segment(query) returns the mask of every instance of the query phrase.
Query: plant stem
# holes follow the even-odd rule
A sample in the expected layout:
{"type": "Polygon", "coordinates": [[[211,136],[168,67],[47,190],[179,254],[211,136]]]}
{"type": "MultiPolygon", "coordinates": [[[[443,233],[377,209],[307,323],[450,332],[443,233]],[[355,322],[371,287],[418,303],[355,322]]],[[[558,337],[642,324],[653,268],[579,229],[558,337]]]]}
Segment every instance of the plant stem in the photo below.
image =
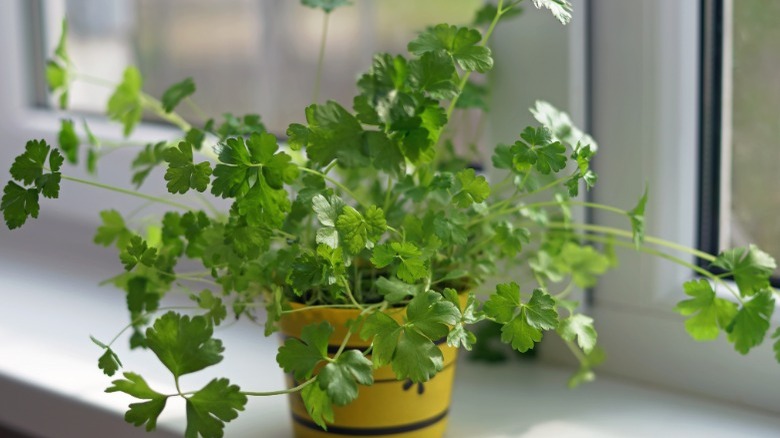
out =
{"type": "MultiPolygon", "coordinates": [[[[613,227],[590,224],[569,223],[557,222],[551,222],[547,225],[557,228],[565,228],[569,227],[582,229],[586,231],[591,231],[606,234],[629,238],[633,238],[633,233],[625,230],[618,229],[613,227]]],[[[645,236],[644,241],[648,243],[665,247],[692,255],[704,260],[711,262],[715,261],[716,257],[710,254],[669,241],[651,236],[645,236]]]]}
{"type": "Polygon", "coordinates": [[[315,81],[312,102],[316,104],[318,102],[321,84],[322,72],[323,72],[324,58],[329,22],[330,13],[325,11],[323,18],[323,24],[318,59],[315,81]]]}
{"type": "Polygon", "coordinates": [[[284,310],[280,313],[287,314],[319,309],[325,309],[329,308],[336,309],[355,309],[355,306],[352,304],[330,304],[326,305],[309,305],[296,309],[284,310]]]}
{"type": "Polygon", "coordinates": [[[367,207],[366,203],[357,197],[357,195],[348,188],[338,181],[331,177],[323,173],[316,170],[301,166],[298,168],[303,172],[310,173],[319,176],[325,180],[330,182],[336,186],[341,190],[346,193],[363,207],[367,207]]]}
{"type": "Polygon", "coordinates": [[[608,239],[602,236],[597,236],[590,234],[583,234],[578,237],[591,241],[600,243],[613,244],[621,247],[638,250],[638,251],[653,255],[672,262],[692,270],[706,277],[723,286],[741,303],[743,302],[741,296],[735,291],[724,281],[716,275],[698,266],[679,258],[646,246],[642,246],[637,249],[632,243],[608,239]]]}
{"type": "Polygon", "coordinates": [[[295,387],[283,390],[264,392],[252,392],[242,391],[241,393],[246,396],[270,396],[286,394],[297,392],[301,390],[315,381],[317,377],[314,377],[295,387]]]}
{"type": "Polygon", "coordinates": [[[162,198],[142,193],[105,184],[65,175],[61,175],[62,179],[105,189],[148,200],[149,201],[170,205],[170,206],[184,210],[192,210],[192,207],[162,198]]]}
{"type": "MultiPolygon", "coordinates": [[[[485,47],[487,43],[501,16],[505,12],[502,8],[503,0],[499,0],[496,7],[496,13],[479,46],[485,47]]],[[[446,112],[446,120],[449,121],[458,101],[461,92],[465,87],[472,72],[469,71],[464,74],[458,86],[459,93],[451,100],[446,112]]]]}

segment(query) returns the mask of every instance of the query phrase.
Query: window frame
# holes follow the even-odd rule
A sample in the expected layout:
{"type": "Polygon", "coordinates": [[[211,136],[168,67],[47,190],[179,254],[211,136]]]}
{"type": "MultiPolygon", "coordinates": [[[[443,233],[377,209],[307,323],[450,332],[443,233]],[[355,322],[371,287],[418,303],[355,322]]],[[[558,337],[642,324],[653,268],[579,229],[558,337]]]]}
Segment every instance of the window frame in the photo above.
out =
{"type": "MultiPolygon", "coordinates": [[[[596,0],[591,3],[592,60],[590,113],[593,121],[592,132],[602,145],[595,164],[600,180],[593,193],[594,200],[630,208],[635,204],[647,179],[650,193],[647,216],[647,233],[692,247],[697,245],[698,172],[700,135],[699,92],[700,57],[699,34],[702,3],[691,1],[663,0],[648,2],[617,0],[596,0]]],[[[696,343],[685,332],[683,318],[672,311],[676,302],[683,298],[682,283],[695,277],[690,270],[653,257],[624,251],[621,255],[621,267],[603,277],[596,289],[592,311],[599,330],[599,341],[607,351],[608,359],[600,370],[677,390],[685,390],[763,409],[777,411],[780,406],[780,390],[767,382],[777,381],[778,368],[767,340],[745,357],[736,353],[722,335],[716,342],[696,343]]],[[[616,218],[602,212],[594,212],[593,219],[598,224],[626,227],[625,218],[616,218]]],[[[692,257],[674,254],[689,262],[694,262],[692,257]]]]}

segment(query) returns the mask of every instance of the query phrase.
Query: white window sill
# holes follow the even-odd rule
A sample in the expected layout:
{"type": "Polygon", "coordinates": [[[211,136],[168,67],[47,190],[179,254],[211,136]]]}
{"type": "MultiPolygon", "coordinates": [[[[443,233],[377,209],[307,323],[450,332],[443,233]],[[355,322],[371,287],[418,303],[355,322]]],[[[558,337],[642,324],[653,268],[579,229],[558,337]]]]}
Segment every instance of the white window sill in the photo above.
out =
{"type": "MultiPolygon", "coordinates": [[[[186,421],[182,402],[171,399],[154,435],[124,423],[122,416],[131,397],[103,392],[112,379],[102,375],[95,365],[100,352],[88,339],[89,333],[107,341],[127,322],[122,295],[110,287],[98,288],[97,283],[119,267],[112,252],[96,248],[82,235],[59,228],[31,228],[17,233],[3,233],[0,243],[0,310],[0,424],[33,436],[61,438],[103,436],[122,437],[181,436],[186,421]],[[73,296],[83,297],[78,303],[73,296]]],[[[780,417],[684,394],[672,393],[601,375],[596,382],[571,391],[565,385],[569,371],[533,361],[492,366],[460,361],[452,405],[448,437],[626,437],[689,436],[732,437],[736,436],[775,437],[780,429],[780,417]]],[[[197,388],[213,376],[229,375],[233,381],[248,390],[259,391],[282,388],[283,378],[275,363],[276,338],[267,339],[252,325],[237,325],[218,335],[226,343],[226,360],[215,369],[182,380],[183,387],[197,388]]],[[[244,414],[227,426],[226,437],[256,436],[279,437],[291,436],[285,397],[252,398],[244,414]]],[[[164,392],[174,391],[168,373],[146,352],[128,352],[123,341],[116,343],[125,369],[142,373],[152,386],[164,392]]]]}

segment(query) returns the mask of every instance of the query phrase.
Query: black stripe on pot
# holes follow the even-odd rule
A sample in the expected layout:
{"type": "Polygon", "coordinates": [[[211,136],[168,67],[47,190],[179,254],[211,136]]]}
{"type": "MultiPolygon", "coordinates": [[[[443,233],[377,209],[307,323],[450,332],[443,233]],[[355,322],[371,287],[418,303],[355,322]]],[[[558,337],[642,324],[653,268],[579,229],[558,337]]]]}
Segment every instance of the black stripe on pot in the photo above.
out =
{"type": "MultiPolygon", "coordinates": [[[[328,345],[327,350],[327,354],[336,354],[340,348],[340,345],[328,345]]],[[[344,348],[348,349],[361,351],[359,352],[364,353],[368,350],[368,347],[355,347],[348,345],[344,348]]],[[[446,337],[443,337],[434,341],[434,345],[440,345],[446,343],[446,337]]],[[[298,339],[292,336],[283,335],[283,339],[286,340],[291,338],[298,339]]]]}
{"type": "Polygon", "coordinates": [[[443,419],[448,415],[448,410],[445,411],[433,417],[417,422],[394,426],[376,427],[364,428],[329,425],[327,431],[324,430],[312,421],[302,417],[292,414],[293,421],[308,428],[327,434],[336,434],[352,436],[375,436],[399,434],[410,432],[426,428],[437,423],[443,419]]]}

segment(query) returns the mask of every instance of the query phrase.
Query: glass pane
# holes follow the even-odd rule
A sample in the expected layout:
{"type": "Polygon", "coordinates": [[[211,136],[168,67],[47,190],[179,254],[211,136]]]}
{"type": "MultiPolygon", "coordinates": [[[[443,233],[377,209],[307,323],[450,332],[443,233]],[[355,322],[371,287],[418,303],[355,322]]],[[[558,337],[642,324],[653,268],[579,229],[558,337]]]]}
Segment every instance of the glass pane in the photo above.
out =
{"type": "Polygon", "coordinates": [[[743,245],[753,241],[776,258],[780,259],[780,145],[780,51],[780,2],[775,0],[733,0],[733,27],[732,31],[733,57],[731,157],[731,202],[730,245],[743,245]]]}
{"type": "MultiPolygon", "coordinates": [[[[283,133],[289,123],[303,119],[303,110],[312,100],[318,50],[323,24],[323,12],[300,6],[299,1],[213,0],[67,0],[65,4],[71,27],[71,54],[78,71],[116,82],[126,65],[133,64],[138,66],[146,78],[145,91],[158,97],[169,85],[191,76],[199,88],[193,99],[203,113],[184,103],[179,109],[184,116],[195,121],[208,117],[217,117],[229,111],[235,114],[258,113],[272,132],[283,133]]],[[[425,27],[440,22],[467,24],[482,1],[477,0],[360,0],[331,13],[320,102],[331,98],[350,108],[357,75],[369,67],[371,52],[405,53],[406,43],[425,27]]],[[[77,110],[102,111],[110,93],[108,88],[80,82],[73,90],[72,107],[77,110]]]]}

